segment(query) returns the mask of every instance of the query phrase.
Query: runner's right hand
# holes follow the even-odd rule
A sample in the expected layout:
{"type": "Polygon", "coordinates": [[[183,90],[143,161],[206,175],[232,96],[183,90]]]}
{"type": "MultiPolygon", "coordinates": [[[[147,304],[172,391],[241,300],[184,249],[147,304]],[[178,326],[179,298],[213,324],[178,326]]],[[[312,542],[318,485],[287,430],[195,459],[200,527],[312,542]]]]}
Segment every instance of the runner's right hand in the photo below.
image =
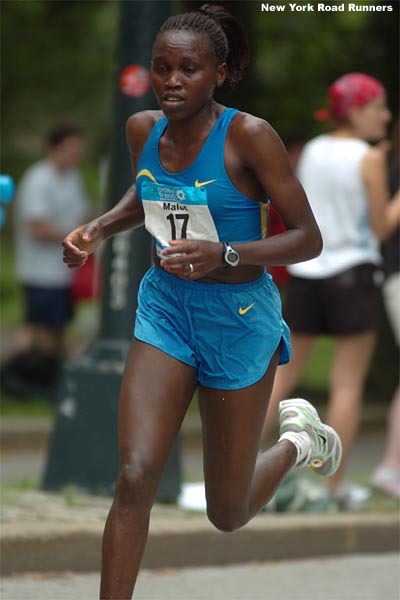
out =
{"type": "Polygon", "coordinates": [[[63,262],[66,263],[69,268],[78,268],[84,265],[88,261],[88,256],[94,252],[104,238],[102,229],[98,223],[94,221],[78,228],[74,230],[66,236],[62,243],[63,247],[63,262]]]}

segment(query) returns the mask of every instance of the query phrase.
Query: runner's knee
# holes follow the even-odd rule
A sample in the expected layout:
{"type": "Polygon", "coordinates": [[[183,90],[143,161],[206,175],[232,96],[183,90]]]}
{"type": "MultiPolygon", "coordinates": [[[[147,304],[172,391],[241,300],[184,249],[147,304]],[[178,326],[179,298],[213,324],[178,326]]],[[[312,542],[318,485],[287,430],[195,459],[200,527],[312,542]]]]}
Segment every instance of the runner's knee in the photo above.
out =
{"type": "Polygon", "coordinates": [[[154,470],[143,462],[139,461],[132,461],[127,463],[121,468],[116,482],[115,497],[120,504],[132,507],[146,507],[151,506],[157,490],[158,482],[157,476],[154,470]]]}
{"type": "Polygon", "coordinates": [[[245,512],[242,507],[231,503],[227,504],[222,503],[218,503],[218,505],[208,504],[207,509],[207,516],[211,523],[219,530],[223,532],[233,532],[246,524],[247,520],[245,512]]]}

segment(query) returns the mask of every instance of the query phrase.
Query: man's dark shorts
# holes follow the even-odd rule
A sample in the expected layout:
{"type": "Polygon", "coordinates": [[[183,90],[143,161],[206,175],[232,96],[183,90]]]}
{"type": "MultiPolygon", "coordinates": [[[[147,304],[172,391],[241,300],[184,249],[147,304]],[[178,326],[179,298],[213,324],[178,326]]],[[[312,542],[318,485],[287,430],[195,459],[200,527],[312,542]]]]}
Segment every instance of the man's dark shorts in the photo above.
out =
{"type": "Polygon", "coordinates": [[[44,326],[53,329],[63,328],[73,318],[73,303],[71,291],[69,287],[55,288],[45,288],[33,286],[24,286],[26,313],[26,322],[31,324],[44,326]]]}

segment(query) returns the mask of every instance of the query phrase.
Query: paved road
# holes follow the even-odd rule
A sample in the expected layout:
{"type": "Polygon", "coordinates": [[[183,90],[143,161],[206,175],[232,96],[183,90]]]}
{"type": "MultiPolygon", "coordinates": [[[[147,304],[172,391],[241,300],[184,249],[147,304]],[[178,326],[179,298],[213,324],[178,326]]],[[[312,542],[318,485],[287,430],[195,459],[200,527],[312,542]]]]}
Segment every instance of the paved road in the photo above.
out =
{"type": "MultiPolygon", "coordinates": [[[[400,600],[399,556],[395,554],[374,555],[356,555],[345,557],[314,560],[272,562],[263,564],[250,564],[225,567],[192,568],[176,570],[143,571],[139,579],[134,600],[293,600],[388,600],[400,600]]],[[[14,578],[4,578],[0,584],[1,600],[93,600],[97,599],[98,574],[79,574],[66,573],[56,577],[42,574],[28,574],[14,578]]]]}

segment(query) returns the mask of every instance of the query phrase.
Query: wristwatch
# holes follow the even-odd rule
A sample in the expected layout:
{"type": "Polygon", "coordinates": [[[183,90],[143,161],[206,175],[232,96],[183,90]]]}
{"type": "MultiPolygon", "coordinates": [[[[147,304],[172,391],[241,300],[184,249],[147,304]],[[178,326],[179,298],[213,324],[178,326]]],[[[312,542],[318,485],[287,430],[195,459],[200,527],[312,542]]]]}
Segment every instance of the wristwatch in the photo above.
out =
{"type": "Polygon", "coordinates": [[[232,247],[229,242],[225,241],[223,243],[223,255],[222,253],[223,260],[226,266],[232,268],[238,266],[240,260],[240,256],[237,250],[232,247]]]}

